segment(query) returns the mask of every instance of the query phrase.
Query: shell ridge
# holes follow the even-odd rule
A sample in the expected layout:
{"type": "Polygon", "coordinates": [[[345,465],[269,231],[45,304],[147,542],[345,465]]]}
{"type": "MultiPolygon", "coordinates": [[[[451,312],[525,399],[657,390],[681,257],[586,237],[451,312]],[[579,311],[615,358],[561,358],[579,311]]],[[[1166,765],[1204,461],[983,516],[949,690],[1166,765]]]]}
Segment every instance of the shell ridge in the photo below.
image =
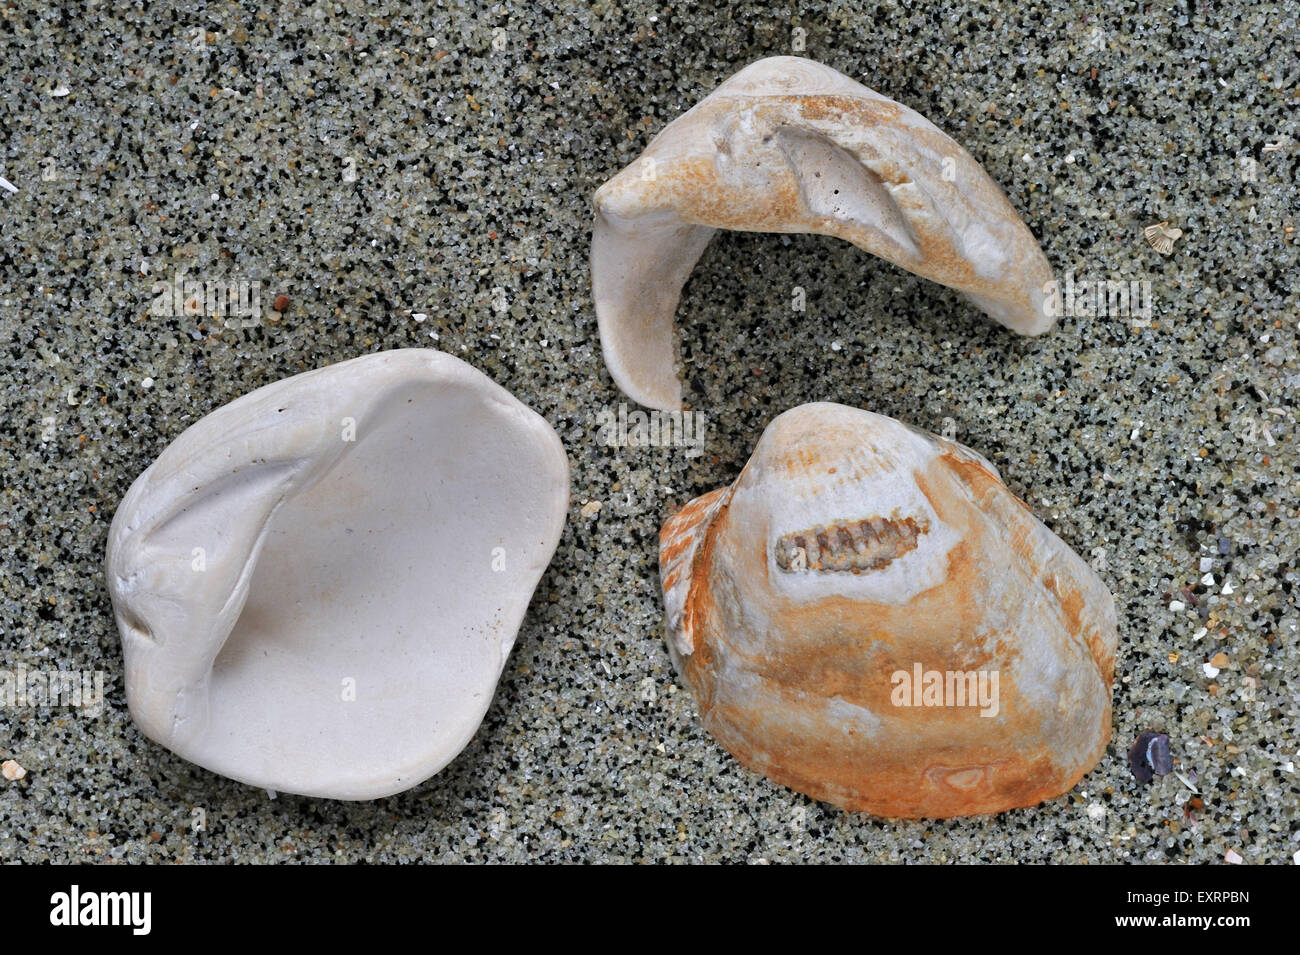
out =
{"type": "Polygon", "coordinates": [[[672,647],[678,655],[688,656],[695,651],[695,592],[701,570],[699,560],[704,550],[703,546],[719,515],[725,510],[734,490],[732,485],[692,500],[669,520],[661,534],[660,569],[672,647]]]}

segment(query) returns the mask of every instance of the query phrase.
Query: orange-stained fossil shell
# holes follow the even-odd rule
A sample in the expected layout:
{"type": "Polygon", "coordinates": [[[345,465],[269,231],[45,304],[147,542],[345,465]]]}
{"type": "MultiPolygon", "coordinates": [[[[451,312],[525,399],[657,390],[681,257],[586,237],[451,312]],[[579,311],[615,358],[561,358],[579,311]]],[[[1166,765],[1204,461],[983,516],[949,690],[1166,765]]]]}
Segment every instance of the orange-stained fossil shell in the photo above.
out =
{"type": "Polygon", "coordinates": [[[825,65],[802,57],[778,56],[751,63],[662,130],[639,157],[596,191],[591,256],[592,286],[604,357],[612,378],[634,401],[666,411],[681,408],[681,387],[674,368],[674,315],[684,284],[716,230],[824,234],[844,239],[913,273],[957,289],[999,323],[1023,335],[1041,335],[1052,327],[1056,314],[1052,303],[1053,273],[1036,239],[997,185],[971,155],[921,115],[825,65]]]}
{"type": "Polygon", "coordinates": [[[691,501],[661,531],[661,570],[672,655],[711,733],[745,765],[804,794],[853,810],[894,817],[951,817],[1029,806],[1069,791],[1102,755],[1110,735],[1110,697],[1117,637],[1113,598],[1089,566],[1035,517],[980,455],[882,416],[836,404],[816,403],[795,408],[772,421],[735,484],[691,501]]]}

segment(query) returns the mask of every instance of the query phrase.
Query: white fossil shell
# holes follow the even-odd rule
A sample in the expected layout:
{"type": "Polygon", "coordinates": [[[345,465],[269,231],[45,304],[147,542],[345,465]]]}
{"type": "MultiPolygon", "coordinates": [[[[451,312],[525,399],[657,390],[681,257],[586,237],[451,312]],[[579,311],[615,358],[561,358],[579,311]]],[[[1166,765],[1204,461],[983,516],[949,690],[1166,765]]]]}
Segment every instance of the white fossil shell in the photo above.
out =
{"type": "Polygon", "coordinates": [[[234,779],[275,790],[340,799],[371,799],[407,789],[440,770],[467,744],[484,716],[534,589],[558,544],[568,506],[568,465],[560,440],[548,423],[467,363],[434,350],[410,349],[378,353],[309,372],[257,389],[204,417],[178,437],[132,485],[113,520],[107,552],[107,578],[123,643],[129,711],[146,735],[193,762],[234,779]]]}
{"type": "Polygon", "coordinates": [[[705,726],[746,766],[817,799],[889,817],[939,817],[986,813],[1034,804],[1069,790],[1102,756],[1110,734],[1110,690],[1118,635],[1112,597],[1090,568],[1008,491],[990,465],[972,451],[878,415],[834,404],[800,405],[772,421],[735,484],[688,503],[661,531],[661,571],[671,650],[677,668],[696,697],[705,726]]]}
{"type": "Polygon", "coordinates": [[[751,64],[662,131],[639,158],[596,191],[591,263],[593,292],[605,359],[615,381],[630,397],[647,406],[673,411],[681,406],[680,386],[674,371],[673,317],[684,283],[716,229],[835,235],[921,276],[958,289],[995,320],[1024,335],[1039,335],[1053,326],[1052,273],[1040,247],[1000,189],[969,154],[922,116],[821,64],[799,57],[774,57],[751,64]]]}
{"type": "Polygon", "coordinates": [[[1166,220],[1157,224],[1149,225],[1144,228],[1144,236],[1153,249],[1164,255],[1172,254],[1175,242],[1183,235],[1182,230],[1175,228],[1169,228],[1166,220]]]}

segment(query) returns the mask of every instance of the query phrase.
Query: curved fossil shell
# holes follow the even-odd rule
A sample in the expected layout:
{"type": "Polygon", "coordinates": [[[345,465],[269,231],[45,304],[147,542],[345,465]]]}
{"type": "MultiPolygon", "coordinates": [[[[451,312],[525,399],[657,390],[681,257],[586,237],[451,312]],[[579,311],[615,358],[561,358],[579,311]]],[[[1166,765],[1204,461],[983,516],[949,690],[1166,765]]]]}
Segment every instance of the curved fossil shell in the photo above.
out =
{"type": "Polygon", "coordinates": [[[680,385],[674,370],[674,315],[682,287],[715,230],[824,234],[842,238],[911,272],[959,290],[996,321],[1024,335],[1041,335],[1055,322],[1047,291],[1054,278],[1040,247],[1000,189],[966,151],[919,114],[817,62],[797,57],[772,57],[746,67],[662,131],[639,158],[596,191],[591,263],[593,291],[606,364],[621,389],[643,405],[669,410],[681,407],[680,385]]]}
{"type": "Polygon", "coordinates": [[[661,568],[671,654],[697,699],[705,727],[746,766],[816,799],[888,817],[942,817],[995,812],[1040,802],[1069,790],[1101,758],[1110,734],[1110,692],[1117,639],[1113,598],[1088,566],[1030,513],[979,455],[888,418],[832,403],[800,406],[772,421],[735,484],[690,502],[661,531],[661,568]],[[932,696],[931,672],[942,677],[941,691],[932,696]]]}
{"type": "Polygon", "coordinates": [[[567,509],[568,465],[560,440],[544,420],[468,364],[435,350],[410,349],[378,353],[295,376],[259,389],[205,416],[177,438],[133,484],[116,513],[107,547],[107,578],[123,643],[129,711],[146,735],[194,763],[240,781],[276,790],[341,799],[370,799],[407,789],[440,770],[466,745],[481,722],[535,587],[557,546],[567,509]]]}

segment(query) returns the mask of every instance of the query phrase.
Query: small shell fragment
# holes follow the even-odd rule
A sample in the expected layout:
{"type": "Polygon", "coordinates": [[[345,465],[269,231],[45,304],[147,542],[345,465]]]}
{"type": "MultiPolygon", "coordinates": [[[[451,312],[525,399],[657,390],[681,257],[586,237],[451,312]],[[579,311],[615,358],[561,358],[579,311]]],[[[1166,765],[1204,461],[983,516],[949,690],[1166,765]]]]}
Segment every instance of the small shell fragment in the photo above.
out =
{"type": "Polygon", "coordinates": [[[1140,733],[1128,752],[1128,763],[1133,774],[1139,782],[1150,783],[1156,774],[1163,776],[1173,772],[1172,758],[1170,752],[1168,734],[1148,730],[1140,733]]]}
{"type": "Polygon", "coordinates": [[[1153,249],[1164,255],[1168,255],[1172,253],[1176,241],[1183,235],[1182,230],[1175,228],[1169,228],[1166,220],[1156,224],[1144,227],[1144,236],[1153,249]]]}
{"type": "Polygon", "coordinates": [[[6,780],[11,782],[20,780],[26,776],[27,772],[16,760],[10,759],[0,764],[0,772],[6,780]]]}

